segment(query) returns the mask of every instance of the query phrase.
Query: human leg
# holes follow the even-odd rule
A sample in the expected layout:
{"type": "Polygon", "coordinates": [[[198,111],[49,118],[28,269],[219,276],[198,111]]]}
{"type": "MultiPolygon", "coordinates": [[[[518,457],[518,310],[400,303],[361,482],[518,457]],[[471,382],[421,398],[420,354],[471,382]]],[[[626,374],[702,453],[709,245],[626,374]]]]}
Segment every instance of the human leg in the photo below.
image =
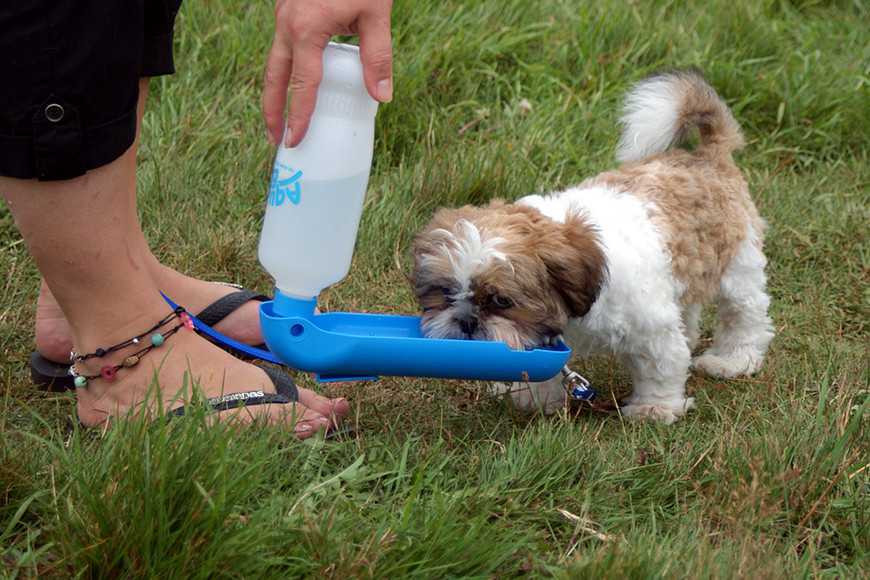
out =
{"type": "MultiPolygon", "coordinates": [[[[72,180],[45,182],[0,177],[0,192],[6,200],[31,253],[69,323],[73,344],[78,352],[90,352],[99,347],[119,342],[144,330],[169,312],[147,267],[148,258],[137,241],[141,235],[129,188],[135,188],[135,152],[132,148],[115,161],[72,180]]],[[[275,391],[274,386],[262,370],[234,358],[192,333],[178,332],[161,351],[154,351],[137,366],[120,372],[115,382],[97,380],[77,394],[79,417],[85,425],[95,425],[140,406],[156,373],[161,388],[161,401],[167,406],[178,406],[180,402],[173,403],[187,371],[208,397],[243,390],[275,391]]],[[[257,416],[299,427],[303,435],[326,424],[329,412],[341,415],[347,412],[346,402],[334,403],[311,394],[305,397],[319,412],[300,405],[269,405],[224,413],[245,418],[257,416]]],[[[111,357],[84,365],[83,371],[93,375],[96,365],[119,363],[111,357]]]]}
{"type": "MultiPolygon", "coordinates": [[[[231,287],[212,283],[189,277],[161,264],[151,251],[140,229],[137,216],[126,216],[130,233],[136,235],[131,237],[131,243],[135,243],[144,259],[146,267],[160,289],[191,312],[198,313],[208,305],[234,291],[231,287]]],[[[47,285],[43,282],[40,288],[36,314],[35,335],[37,351],[48,360],[61,363],[67,362],[73,339],[69,325],[58,303],[47,285]]],[[[250,301],[231,313],[215,326],[216,330],[247,344],[256,345],[263,342],[259,324],[259,309],[257,301],[250,301]]],[[[139,97],[137,107],[137,125],[136,138],[133,145],[134,155],[137,148],[149,89],[149,78],[139,80],[139,97]]],[[[128,196],[128,203],[135,207],[136,201],[136,187],[122,189],[118,194],[128,196]]]]}

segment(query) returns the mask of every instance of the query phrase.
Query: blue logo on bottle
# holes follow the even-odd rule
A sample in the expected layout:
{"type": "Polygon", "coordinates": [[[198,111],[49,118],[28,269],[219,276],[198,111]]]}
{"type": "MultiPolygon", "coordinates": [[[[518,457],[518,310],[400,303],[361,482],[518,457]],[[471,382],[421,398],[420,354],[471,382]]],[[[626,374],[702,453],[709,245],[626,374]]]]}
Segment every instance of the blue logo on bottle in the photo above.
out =
{"type": "Polygon", "coordinates": [[[276,163],[272,174],[268,198],[268,204],[272,206],[282,206],[287,200],[294,205],[298,205],[301,200],[301,178],[304,173],[300,170],[296,171],[290,167],[280,163],[276,163]]]}

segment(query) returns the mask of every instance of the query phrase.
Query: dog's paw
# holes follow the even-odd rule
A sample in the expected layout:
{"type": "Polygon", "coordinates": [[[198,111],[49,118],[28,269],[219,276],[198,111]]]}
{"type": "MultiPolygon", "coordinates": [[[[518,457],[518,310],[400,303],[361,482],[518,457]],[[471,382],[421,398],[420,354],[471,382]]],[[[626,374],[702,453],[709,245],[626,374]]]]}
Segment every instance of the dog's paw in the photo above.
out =
{"type": "Polygon", "coordinates": [[[754,349],[748,348],[725,353],[713,352],[709,350],[694,359],[692,363],[693,368],[709,376],[726,379],[751,375],[760,370],[764,357],[754,349]]]}
{"type": "Polygon", "coordinates": [[[547,383],[491,383],[490,392],[497,395],[509,395],[513,407],[521,413],[528,414],[541,413],[545,415],[552,415],[564,408],[566,403],[566,396],[563,388],[553,388],[547,383]]]}
{"type": "Polygon", "coordinates": [[[694,408],[694,398],[686,398],[682,402],[671,404],[664,404],[660,402],[650,403],[636,402],[632,402],[620,408],[620,413],[627,418],[634,420],[652,420],[671,425],[685,415],[688,410],[694,408]]]}

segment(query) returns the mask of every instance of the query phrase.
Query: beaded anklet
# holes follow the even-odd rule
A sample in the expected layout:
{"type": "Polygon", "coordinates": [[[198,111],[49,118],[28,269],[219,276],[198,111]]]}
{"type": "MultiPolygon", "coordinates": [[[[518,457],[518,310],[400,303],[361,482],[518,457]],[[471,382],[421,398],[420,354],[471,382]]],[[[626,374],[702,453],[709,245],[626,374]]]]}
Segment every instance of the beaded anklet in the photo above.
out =
{"type": "Polygon", "coordinates": [[[179,306],[169,315],[145,332],[132,338],[107,348],[98,348],[93,353],[79,354],[74,351],[70,353],[71,363],[69,374],[74,377],[74,384],[76,388],[85,388],[90,380],[101,378],[109,382],[114,381],[119,370],[136,366],[145,355],[155,348],[162,346],[167,339],[183,327],[194,330],[194,323],[183,307],[179,306]],[[118,365],[107,365],[102,367],[98,375],[88,375],[80,374],[75,367],[77,363],[92,358],[101,358],[108,354],[139,343],[148,335],[150,344],[127,357],[118,365]],[[182,322],[167,331],[162,333],[157,331],[171,322],[175,318],[179,318],[182,322]]]}
{"type": "Polygon", "coordinates": [[[149,329],[144,332],[118,344],[105,348],[97,348],[93,353],[79,354],[74,351],[70,353],[70,359],[72,363],[81,362],[95,357],[100,358],[106,355],[129,346],[139,344],[144,337],[152,333],[151,340],[155,347],[160,345],[153,342],[160,341],[160,333],[155,332],[166,325],[174,319],[186,313],[184,307],[178,306],[172,312],[149,329]]]}

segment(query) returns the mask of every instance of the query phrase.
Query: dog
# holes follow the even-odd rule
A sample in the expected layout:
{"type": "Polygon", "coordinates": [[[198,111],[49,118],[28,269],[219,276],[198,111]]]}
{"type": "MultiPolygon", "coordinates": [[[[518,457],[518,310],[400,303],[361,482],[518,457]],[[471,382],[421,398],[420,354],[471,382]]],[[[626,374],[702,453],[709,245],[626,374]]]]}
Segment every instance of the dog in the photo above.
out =
{"type": "MultiPolygon", "coordinates": [[[[682,70],[659,74],[638,82],[627,94],[621,121],[623,129],[616,156],[621,165],[562,192],[527,196],[512,204],[495,201],[484,207],[441,208],[414,240],[413,284],[422,310],[422,332],[428,337],[503,341],[517,350],[547,345],[561,335],[579,356],[609,351],[628,368],[634,390],[619,408],[624,416],[673,423],[695,404],[685,391],[690,367],[720,379],[751,375],[760,369],[774,332],[768,309],[763,238],[766,225],[751,199],[746,182],[731,155],[745,144],[740,128],[726,104],[698,72],[682,70]],[[718,306],[718,323],[711,346],[693,361],[692,352],[698,344],[702,306],[713,301],[718,306]],[[682,146],[696,128],[699,140],[692,151],[682,146]]],[[[546,382],[508,388],[520,409],[553,413],[565,404],[565,393],[558,377],[546,382]]]]}

